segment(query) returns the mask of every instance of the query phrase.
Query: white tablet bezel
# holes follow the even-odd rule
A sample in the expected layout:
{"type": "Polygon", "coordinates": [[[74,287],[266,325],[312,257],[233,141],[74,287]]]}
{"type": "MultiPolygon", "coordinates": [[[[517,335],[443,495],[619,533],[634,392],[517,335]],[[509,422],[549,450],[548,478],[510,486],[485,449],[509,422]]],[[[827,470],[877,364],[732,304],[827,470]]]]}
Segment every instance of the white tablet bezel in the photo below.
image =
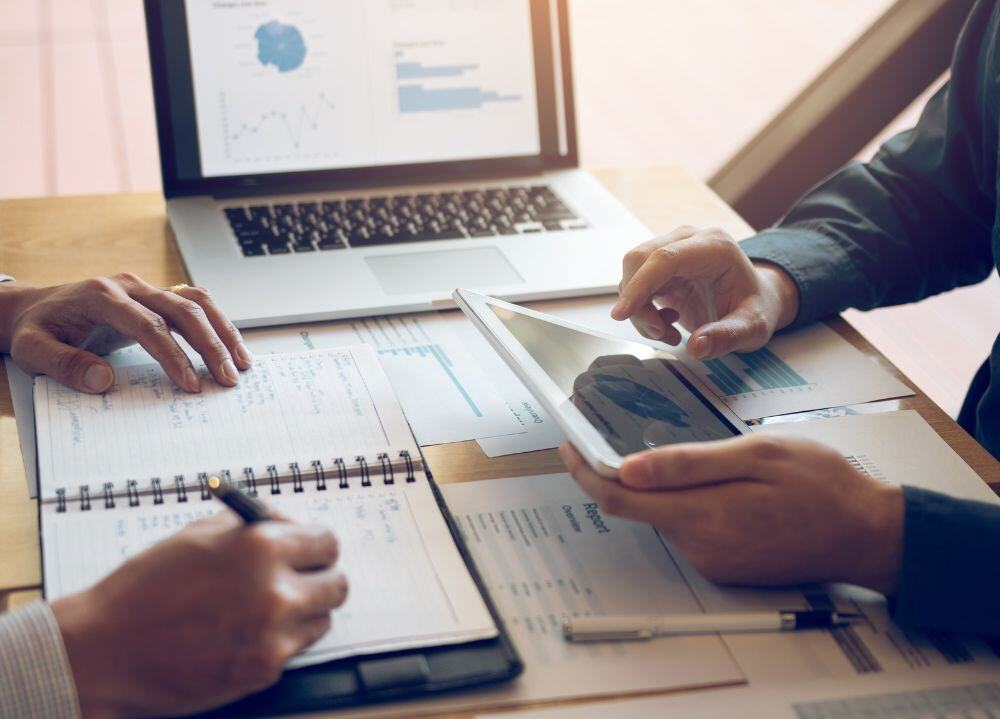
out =
{"type": "Polygon", "coordinates": [[[663,343],[648,340],[628,339],[599,331],[549,315],[464,289],[456,289],[452,295],[456,303],[519,379],[523,382],[593,469],[605,477],[616,477],[624,457],[618,454],[558,387],[492,310],[491,306],[512,311],[601,338],[616,341],[626,341],[648,346],[665,358],[676,360],[676,368],[698,393],[741,434],[750,434],[750,428],[733,412],[663,343]]]}

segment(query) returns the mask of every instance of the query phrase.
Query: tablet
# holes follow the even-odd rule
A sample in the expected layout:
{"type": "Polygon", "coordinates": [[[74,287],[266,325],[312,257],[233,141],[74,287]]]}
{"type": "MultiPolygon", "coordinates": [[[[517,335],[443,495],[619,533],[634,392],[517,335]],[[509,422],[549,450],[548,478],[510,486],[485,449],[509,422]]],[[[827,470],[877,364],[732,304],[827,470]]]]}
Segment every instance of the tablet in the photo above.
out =
{"type": "Polygon", "coordinates": [[[717,440],[748,433],[750,429],[661,343],[627,340],[519,306],[459,288],[453,296],[459,306],[541,404],[595,471],[614,478],[625,456],[642,450],[684,442],[717,440]]]}

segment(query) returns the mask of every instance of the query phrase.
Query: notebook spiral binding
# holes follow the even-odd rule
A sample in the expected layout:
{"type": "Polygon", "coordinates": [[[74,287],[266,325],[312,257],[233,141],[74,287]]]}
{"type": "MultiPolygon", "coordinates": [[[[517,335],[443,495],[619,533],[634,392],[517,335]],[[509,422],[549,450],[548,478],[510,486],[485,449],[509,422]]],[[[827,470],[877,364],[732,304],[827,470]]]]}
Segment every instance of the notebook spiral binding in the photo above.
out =
{"type": "MultiPolygon", "coordinates": [[[[315,491],[327,491],[329,478],[336,478],[335,489],[350,489],[351,474],[359,476],[362,487],[372,487],[372,468],[365,456],[357,455],[352,468],[341,458],[335,458],[329,468],[320,459],[310,462],[311,473],[307,476],[297,462],[289,464],[285,479],[291,478],[292,493],[303,493],[308,485],[315,491]]],[[[114,484],[109,481],[101,486],[101,498],[105,509],[115,509],[119,501],[127,499],[128,507],[139,507],[145,499],[156,505],[167,503],[162,478],[150,478],[149,493],[140,493],[138,481],[133,479],[127,481],[124,495],[116,495],[114,484]]],[[[396,464],[390,454],[384,452],[377,455],[378,467],[383,485],[390,486],[396,484],[396,464]]],[[[255,498],[259,493],[258,480],[252,467],[242,469],[241,476],[235,483],[255,498]]],[[[173,495],[178,503],[189,503],[191,486],[184,475],[175,475],[173,479],[173,495]]],[[[267,465],[269,494],[279,496],[282,492],[282,476],[276,465],[267,465]]],[[[416,482],[414,461],[409,451],[404,450],[398,453],[398,459],[405,465],[405,483],[416,482]]],[[[197,474],[197,497],[202,501],[209,501],[212,496],[208,487],[208,473],[197,474]]],[[[90,485],[79,485],[79,510],[90,511],[93,507],[90,485]]],[[[56,512],[63,513],[68,510],[67,490],[59,487],[56,491],[56,512]]],[[[230,470],[223,470],[220,475],[224,481],[234,482],[230,470]]]]}

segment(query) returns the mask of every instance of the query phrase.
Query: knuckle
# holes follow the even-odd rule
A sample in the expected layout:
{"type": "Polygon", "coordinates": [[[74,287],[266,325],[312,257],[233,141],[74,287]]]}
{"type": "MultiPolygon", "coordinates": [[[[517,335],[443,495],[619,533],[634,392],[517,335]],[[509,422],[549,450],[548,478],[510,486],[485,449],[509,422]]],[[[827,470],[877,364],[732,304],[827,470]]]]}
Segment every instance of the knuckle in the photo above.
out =
{"type": "Polygon", "coordinates": [[[55,369],[58,377],[69,377],[78,374],[83,368],[83,354],[70,351],[66,351],[59,354],[55,363],[55,369]]]}
{"type": "Polygon", "coordinates": [[[156,336],[165,334],[169,332],[168,326],[166,322],[161,316],[154,314],[148,314],[143,316],[139,323],[138,329],[139,333],[148,336],[156,336]]]}
{"type": "Polygon", "coordinates": [[[283,670],[285,659],[285,653],[282,649],[281,642],[274,640],[260,642],[260,644],[248,650],[242,658],[240,676],[244,677],[251,689],[262,689],[272,685],[278,681],[283,670]]]}
{"type": "Polygon", "coordinates": [[[177,305],[177,309],[186,316],[197,321],[202,321],[205,317],[205,313],[202,307],[196,302],[189,299],[179,298],[177,305]]]}
{"type": "Polygon", "coordinates": [[[336,580],[337,594],[335,598],[334,606],[339,607],[345,603],[350,593],[350,583],[346,575],[338,574],[336,580]]]}
{"type": "Polygon", "coordinates": [[[787,445],[787,440],[778,436],[760,435],[756,435],[752,437],[752,450],[754,459],[759,463],[770,463],[784,460],[788,455],[789,451],[787,445]]]}
{"type": "Polygon", "coordinates": [[[207,289],[199,286],[200,287],[189,287],[184,290],[185,297],[199,304],[207,303],[211,302],[212,298],[211,292],[207,289]]]}
{"type": "Polygon", "coordinates": [[[728,233],[722,229],[717,227],[711,227],[703,230],[700,234],[703,238],[717,245],[726,249],[737,248],[736,243],[728,233]]]}
{"type": "Polygon", "coordinates": [[[322,527],[308,525],[299,528],[297,540],[305,551],[319,563],[325,566],[330,566],[336,561],[339,549],[337,540],[332,531],[322,527]]]}
{"type": "Polygon", "coordinates": [[[30,329],[21,328],[15,332],[13,338],[12,336],[10,355],[16,363],[24,368],[28,368],[34,366],[38,355],[42,349],[42,344],[41,339],[37,331],[30,329]]]}
{"type": "Polygon", "coordinates": [[[272,561],[278,553],[278,540],[262,527],[255,527],[247,528],[240,538],[242,552],[253,561],[272,561]]]}
{"type": "Polygon", "coordinates": [[[672,234],[695,234],[699,231],[697,227],[689,224],[685,224],[677,227],[672,234]]]}
{"type": "Polygon", "coordinates": [[[725,323],[717,330],[720,341],[721,347],[730,349],[738,346],[741,339],[740,334],[735,326],[729,323],[725,323]]]}
{"type": "Polygon", "coordinates": [[[647,256],[647,252],[639,247],[636,247],[625,253],[624,260],[625,264],[631,266],[635,266],[644,262],[647,256]]]}
{"type": "Polygon", "coordinates": [[[143,283],[143,280],[136,274],[132,272],[124,272],[115,274],[111,279],[120,285],[124,284],[129,285],[134,285],[143,283]]]}
{"type": "Polygon", "coordinates": [[[262,604],[262,615],[270,622],[280,626],[288,616],[294,614],[298,610],[299,604],[294,597],[290,595],[283,585],[273,582],[263,591],[262,604]]]}
{"type": "Polygon", "coordinates": [[[320,539],[322,547],[323,558],[331,565],[335,563],[339,557],[339,541],[334,533],[328,530],[323,530],[320,539]]]}
{"type": "Polygon", "coordinates": [[[680,255],[681,251],[676,244],[671,244],[656,248],[651,254],[652,257],[662,262],[671,261],[675,259],[680,255]]]}
{"type": "Polygon", "coordinates": [[[751,336],[759,339],[765,336],[769,333],[769,322],[765,313],[761,309],[757,308],[750,311],[746,318],[747,328],[751,336]]]}
{"type": "Polygon", "coordinates": [[[113,280],[106,277],[93,277],[81,282],[80,286],[89,293],[104,295],[112,295],[120,288],[113,280]]]}

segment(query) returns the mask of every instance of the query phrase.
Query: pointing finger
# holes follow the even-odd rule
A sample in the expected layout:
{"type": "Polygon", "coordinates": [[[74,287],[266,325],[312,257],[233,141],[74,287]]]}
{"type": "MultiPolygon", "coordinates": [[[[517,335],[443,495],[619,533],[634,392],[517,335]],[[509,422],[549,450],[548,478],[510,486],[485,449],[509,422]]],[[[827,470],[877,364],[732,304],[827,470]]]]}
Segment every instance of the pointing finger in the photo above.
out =
{"type": "Polygon", "coordinates": [[[627,252],[623,259],[623,270],[622,279],[619,285],[619,293],[628,285],[634,275],[654,251],[664,246],[695,235],[699,231],[694,227],[685,225],[677,228],[666,235],[652,239],[639,245],[627,252]]]}
{"type": "Polygon", "coordinates": [[[693,237],[660,247],[651,253],[646,261],[635,273],[629,282],[623,288],[619,301],[612,310],[612,316],[616,319],[626,319],[639,307],[650,302],[664,284],[677,277],[690,279],[701,277],[709,272],[719,259],[717,245],[703,237],[693,237]]]}

